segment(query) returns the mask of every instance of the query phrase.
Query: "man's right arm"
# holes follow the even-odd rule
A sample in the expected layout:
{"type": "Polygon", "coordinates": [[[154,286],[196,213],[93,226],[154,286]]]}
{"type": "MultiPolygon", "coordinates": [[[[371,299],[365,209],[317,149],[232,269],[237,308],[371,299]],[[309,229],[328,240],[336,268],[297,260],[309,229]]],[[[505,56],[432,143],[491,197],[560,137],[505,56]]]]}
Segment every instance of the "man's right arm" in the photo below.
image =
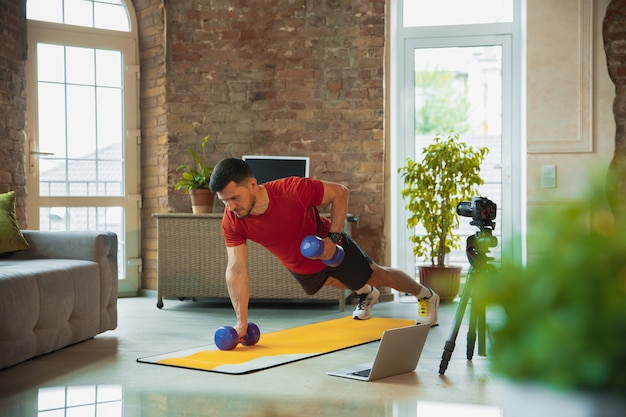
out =
{"type": "Polygon", "coordinates": [[[235,328],[240,338],[246,334],[248,322],[249,287],[248,282],[247,259],[247,254],[246,243],[235,247],[227,247],[228,262],[225,276],[230,299],[236,314],[237,320],[237,324],[235,328]]]}

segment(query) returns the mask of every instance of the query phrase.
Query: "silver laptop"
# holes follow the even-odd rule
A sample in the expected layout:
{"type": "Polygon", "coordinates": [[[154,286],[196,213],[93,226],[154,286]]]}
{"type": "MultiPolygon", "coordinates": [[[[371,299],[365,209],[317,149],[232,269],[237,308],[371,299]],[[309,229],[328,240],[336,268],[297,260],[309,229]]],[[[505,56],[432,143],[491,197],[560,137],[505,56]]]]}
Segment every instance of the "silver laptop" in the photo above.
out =
{"type": "Polygon", "coordinates": [[[422,352],[428,333],[430,329],[430,325],[416,325],[405,327],[397,328],[384,331],[375,357],[373,362],[335,370],[326,372],[328,375],[348,378],[366,381],[371,381],[408,372],[412,372],[416,367],[422,352]]]}

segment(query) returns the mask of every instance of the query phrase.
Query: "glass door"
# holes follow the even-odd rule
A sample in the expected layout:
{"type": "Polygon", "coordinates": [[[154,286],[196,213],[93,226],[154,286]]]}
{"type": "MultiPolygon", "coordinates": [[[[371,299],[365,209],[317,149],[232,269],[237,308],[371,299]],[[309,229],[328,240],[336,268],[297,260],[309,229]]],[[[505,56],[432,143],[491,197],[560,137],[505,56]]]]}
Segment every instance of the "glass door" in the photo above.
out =
{"type": "Polygon", "coordinates": [[[139,287],[140,255],[139,211],[140,205],[139,182],[139,133],[137,129],[136,92],[137,66],[133,64],[136,55],[135,43],[123,37],[103,38],[97,34],[80,33],[72,35],[71,30],[59,30],[48,23],[36,22],[29,26],[28,90],[28,175],[27,184],[29,192],[28,221],[30,228],[55,231],[104,230],[115,232],[118,237],[119,295],[135,295],[139,287]]]}
{"type": "MultiPolygon", "coordinates": [[[[432,140],[434,136],[452,131],[460,135],[460,139],[475,148],[486,146],[489,150],[481,169],[481,176],[486,183],[479,188],[480,195],[488,198],[498,205],[497,222],[502,213],[502,100],[502,45],[482,45],[482,46],[415,48],[413,52],[414,78],[414,154],[408,156],[419,161],[422,155],[422,151],[432,140]]],[[[462,265],[466,270],[469,266],[465,252],[465,237],[473,234],[478,230],[469,224],[471,219],[467,218],[460,218],[460,226],[455,233],[461,236],[462,249],[451,251],[445,263],[451,265],[462,265]]],[[[501,229],[496,227],[494,236],[501,238],[501,229]]]]}
{"type": "MultiPolygon", "coordinates": [[[[473,146],[488,146],[489,152],[481,169],[481,174],[486,184],[480,188],[480,194],[498,204],[495,235],[500,242],[511,237],[512,216],[516,211],[511,209],[511,162],[512,158],[511,41],[509,35],[405,39],[402,63],[402,78],[397,79],[398,109],[396,116],[398,123],[393,129],[395,138],[393,162],[401,167],[407,158],[420,159],[422,150],[436,134],[446,134],[452,130],[459,134],[461,139],[473,146]]],[[[476,227],[469,224],[471,219],[460,218],[460,228],[456,231],[461,237],[461,249],[450,253],[446,264],[461,265],[467,270],[469,263],[465,254],[465,237],[477,232],[476,227]]],[[[402,200],[394,203],[397,214],[394,229],[397,242],[408,242],[411,233],[422,233],[419,229],[414,231],[405,229],[407,214],[402,200]]],[[[409,272],[414,272],[416,265],[423,261],[414,257],[410,245],[402,245],[392,258],[392,263],[409,272]]],[[[501,244],[491,250],[492,256],[500,256],[501,244]]],[[[395,182],[395,188],[398,196],[402,184],[395,182]]]]}

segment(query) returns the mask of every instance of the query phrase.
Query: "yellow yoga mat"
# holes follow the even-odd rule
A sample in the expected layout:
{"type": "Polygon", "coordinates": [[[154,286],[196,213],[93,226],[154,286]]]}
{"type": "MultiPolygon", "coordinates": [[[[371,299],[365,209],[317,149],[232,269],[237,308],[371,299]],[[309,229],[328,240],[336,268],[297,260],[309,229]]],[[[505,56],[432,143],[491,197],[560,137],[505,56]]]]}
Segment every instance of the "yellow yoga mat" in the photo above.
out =
{"type": "Polygon", "coordinates": [[[138,362],[233,374],[245,374],[363,344],[379,340],[384,330],[400,327],[415,325],[415,320],[384,318],[373,318],[364,321],[354,320],[350,317],[337,319],[264,334],[261,322],[261,337],[258,343],[252,346],[238,345],[234,350],[221,351],[213,344],[137,359],[138,362]]]}

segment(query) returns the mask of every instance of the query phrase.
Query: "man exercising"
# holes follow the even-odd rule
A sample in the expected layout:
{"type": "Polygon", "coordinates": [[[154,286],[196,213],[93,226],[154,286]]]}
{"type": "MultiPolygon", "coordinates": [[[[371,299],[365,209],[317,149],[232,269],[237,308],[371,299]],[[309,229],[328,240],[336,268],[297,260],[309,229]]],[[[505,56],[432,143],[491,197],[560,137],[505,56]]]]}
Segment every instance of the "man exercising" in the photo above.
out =
{"type": "Polygon", "coordinates": [[[377,302],[380,294],[375,286],[384,286],[415,295],[418,300],[418,323],[436,326],[439,296],[431,290],[423,286],[401,270],[377,265],[357,244],[351,237],[342,232],[347,212],[349,191],[346,187],[338,183],[299,177],[288,177],[259,185],[249,165],[241,159],[225,158],[216,165],[210,180],[210,189],[226,206],[222,223],[228,259],[225,276],[229,295],[237,317],[236,331],[241,338],[245,335],[248,324],[248,310],[249,296],[246,242],[249,239],[263,246],[276,256],[310,296],[326,285],[353,290],[359,297],[353,316],[354,320],[370,319],[372,306],[377,302]],[[306,258],[300,251],[300,244],[307,235],[323,236],[324,250],[317,260],[306,258]],[[337,244],[343,247],[345,254],[343,262],[335,267],[326,265],[322,260],[332,259],[337,244]],[[317,208],[321,205],[330,205],[331,220],[319,215],[317,208]]]}

